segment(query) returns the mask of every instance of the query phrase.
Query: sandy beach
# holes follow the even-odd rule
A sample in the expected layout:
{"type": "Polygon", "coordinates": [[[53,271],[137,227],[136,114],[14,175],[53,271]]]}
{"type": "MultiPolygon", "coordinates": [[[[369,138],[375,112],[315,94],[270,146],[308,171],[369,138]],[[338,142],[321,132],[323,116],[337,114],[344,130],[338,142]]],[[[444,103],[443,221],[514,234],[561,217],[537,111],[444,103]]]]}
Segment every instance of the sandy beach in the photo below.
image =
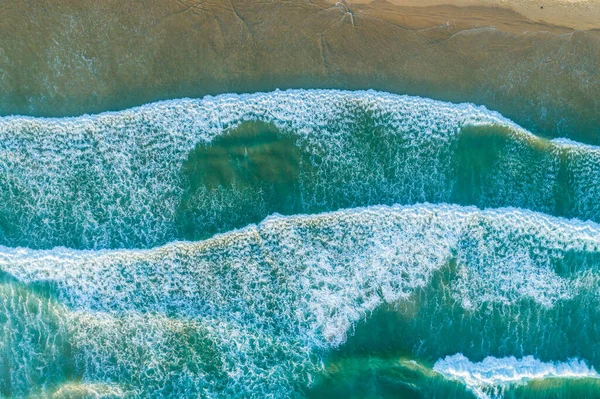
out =
{"type": "MultiPolygon", "coordinates": [[[[525,28],[528,23],[531,29],[545,29],[534,24],[547,25],[546,29],[554,29],[558,27],[581,30],[600,29],[600,2],[591,0],[444,0],[354,0],[348,4],[364,7],[366,11],[383,17],[387,16],[393,18],[393,14],[403,13],[416,24],[434,21],[439,18],[453,19],[462,23],[471,23],[475,25],[495,25],[509,29],[514,29],[515,25],[525,28]],[[424,9],[420,14],[413,10],[414,14],[410,17],[411,12],[406,9],[408,7],[424,9]]],[[[333,0],[327,0],[333,4],[338,2],[333,0]]]]}

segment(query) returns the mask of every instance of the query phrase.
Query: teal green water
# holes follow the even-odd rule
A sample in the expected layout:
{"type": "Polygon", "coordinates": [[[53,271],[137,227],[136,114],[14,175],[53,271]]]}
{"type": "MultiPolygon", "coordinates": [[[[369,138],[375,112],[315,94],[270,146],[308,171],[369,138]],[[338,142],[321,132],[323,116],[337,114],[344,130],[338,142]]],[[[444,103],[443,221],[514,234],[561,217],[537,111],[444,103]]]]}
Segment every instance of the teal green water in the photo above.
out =
{"type": "Polygon", "coordinates": [[[416,98],[387,95],[375,92],[293,91],[251,96],[225,96],[198,101],[188,100],[160,103],[125,112],[71,119],[5,118],[0,124],[2,174],[0,178],[0,243],[9,246],[23,246],[44,249],[60,246],[82,249],[152,247],[176,240],[197,240],[260,221],[270,214],[316,213],[357,206],[448,202],[483,207],[513,206],[571,218],[600,221],[599,189],[600,155],[598,148],[560,140],[550,141],[533,136],[497,114],[471,105],[454,105],[416,98]]]}
{"type": "Polygon", "coordinates": [[[458,105],[377,92],[312,91],[300,90],[155,103],[123,112],[61,119],[11,117],[0,119],[0,395],[9,398],[551,398],[594,398],[600,396],[600,326],[600,187],[600,148],[566,140],[538,138],[496,113],[468,104],[458,105]]]}

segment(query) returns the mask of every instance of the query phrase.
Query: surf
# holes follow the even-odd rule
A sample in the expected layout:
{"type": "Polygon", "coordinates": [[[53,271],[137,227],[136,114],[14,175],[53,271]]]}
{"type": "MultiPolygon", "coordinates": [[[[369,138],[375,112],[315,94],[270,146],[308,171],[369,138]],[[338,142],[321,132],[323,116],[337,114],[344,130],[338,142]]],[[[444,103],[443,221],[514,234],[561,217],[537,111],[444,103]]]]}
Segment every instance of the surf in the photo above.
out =
{"type": "Polygon", "coordinates": [[[600,176],[599,148],[563,140],[547,140],[531,134],[497,113],[472,104],[454,104],[375,91],[291,90],[241,95],[228,94],[206,98],[165,101],[123,111],[69,118],[4,117],[0,119],[0,245],[44,249],[63,246],[79,249],[148,248],[179,240],[198,240],[258,222],[273,213],[287,214],[316,213],[360,206],[446,202],[483,208],[512,206],[572,218],[600,221],[597,181],[600,176]]]}
{"type": "Polygon", "coordinates": [[[434,366],[434,370],[442,374],[447,378],[461,381],[481,399],[488,399],[494,397],[502,397],[504,390],[512,385],[526,385],[529,381],[536,380],[559,379],[599,379],[600,376],[593,367],[589,367],[585,362],[574,359],[564,362],[543,362],[530,356],[520,359],[512,357],[499,359],[492,357],[487,357],[480,362],[474,363],[460,353],[437,361],[434,366]]]}
{"type": "Polygon", "coordinates": [[[179,242],[144,250],[91,250],[2,248],[0,254],[4,292],[0,299],[9,316],[36,330],[39,323],[55,326],[42,331],[42,337],[54,337],[60,331],[69,349],[68,374],[54,356],[41,376],[36,373],[36,361],[48,338],[18,345],[19,335],[2,336],[16,350],[5,361],[12,365],[30,359],[19,367],[20,373],[3,377],[16,396],[35,393],[37,389],[54,385],[38,380],[55,376],[54,386],[76,382],[114,386],[125,394],[143,398],[151,392],[205,392],[208,397],[260,397],[267,392],[278,397],[295,397],[316,383],[339,353],[377,353],[378,342],[394,353],[403,353],[431,368],[436,360],[459,352],[476,360],[479,356],[551,358],[554,362],[577,358],[596,368],[599,362],[593,319],[598,316],[600,228],[596,223],[564,219],[512,208],[490,210],[448,205],[395,206],[350,209],[314,215],[272,216],[262,222],[199,242],[179,242]],[[52,304],[32,312],[26,303],[52,304]],[[574,337],[567,345],[562,339],[565,335],[574,337]],[[188,369],[192,357],[197,368],[188,369]],[[381,322],[391,316],[395,322],[381,322]],[[34,381],[31,387],[21,381],[34,381]]]}

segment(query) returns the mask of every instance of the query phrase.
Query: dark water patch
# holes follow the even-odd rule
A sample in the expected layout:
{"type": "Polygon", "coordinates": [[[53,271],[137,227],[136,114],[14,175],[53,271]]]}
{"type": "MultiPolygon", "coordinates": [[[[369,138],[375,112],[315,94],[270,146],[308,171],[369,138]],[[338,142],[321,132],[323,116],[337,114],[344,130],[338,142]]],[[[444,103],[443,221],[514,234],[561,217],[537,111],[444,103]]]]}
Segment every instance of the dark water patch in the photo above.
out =
{"type": "Polygon", "coordinates": [[[74,330],[74,340],[77,344],[77,367],[88,375],[103,382],[117,385],[126,391],[134,392],[133,397],[184,397],[201,395],[206,390],[217,391],[225,389],[227,378],[223,369],[223,358],[215,344],[215,340],[201,324],[191,321],[161,318],[154,318],[151,314],[146,317],[127,316],[116,318],[95,318],[93,314],[87,319],[83,316],[74,330]]]}
{"type": "Polygon", "coordinates": [[[323,374],[319,376],[313,386],[305,392],[305,398],[310,399],[341,399],[345,398],[354,399],[392,399],[396,398],[417,399],[437,398],[462,399],[475,399],[474,395],[458,383],[446,380],[441,376],[419,363],[403,358],[380,358],[375,356],[367,357],[358,356],[341,359],[328,363],[323,374]]]}
{"type": "Polygon", "coordinates": [[[553,213],[554,191],[550,188],[559,182],[554,179],[556,156],[549,142],[516,135],[509,127],[497,126],[467,126],[462,129],[456,141],[452,159],[454,171],[452,201],[461,204],[475,204],[486,207],[510,206],[516,204],[520,207],[553,213]]]}
{"type": "Polygon", "coordinates": [[[439,190],[439,167],[443,160],[435,159],[435,154],[424,149],[416,149],[406,136],[421,134],[416,126],[404,134],[398,134],[386,122],[386,116],[376,116],[359,102],[346,104],[336,111],[351,118],[344,118],[342,127],[335,117],[308,137],[300,132],[282,130],[263,122],[247,122],[206,144],[199,145],[189,156],[182,169],[185,180],[183,199],[178,210],[178,219],[184,223],[184,237],[191,239],[205,238],[216,232],[222,232],[256,222],[273,213],[288,215],[302,213],[317,213],[352,207],[379,204],[410,203],[443,200],[444,190],[439,190]],[[420,154],[427,158],[427,162],[418,159],[420,154]]]}
{"type": "Polygon", "coordinates": [[[206,144],[199,144],[189,155],[182,168],[184,179],[183,193],[178,209],[176,219],[185,238],[190,239],[204,238],[216,233],[258,222],[271,213],[292,214],[304,211],[301,198],[300,175],[301,171],[310,167],[310,162],[297,143],[299,137],[284,133],[272,125],[259,122],[247,122],[206,144]],[[211,197],[220,203],[222,209],[215,209],[215,204],[206,206],[200,202],[202,198],[211,197]]]}
{"type": "MultiPolygon", "coordinates": [[[[477,397],[463,385],[446,379],[431,369],[437,360],[455,353],[462,353],[474,361],[479,361],[488,356],[499,358],[533,356],[541,359],[566,361],[573,358],[587,359],[597,368],[600,363],[598,343],[594,339],[600,332],[592,323],[600,316],[595,294],[581,295],[548,308],[525,298],[513,304],[484,302],[474,309],[465,309],[463,299],[457,297],[456,285],[463,271],[454,259],[434,275],[429,285],[406,300],[379,308],[355,326],[345,343],[326,357],[324,370],[307,394],[308,398],[345,397],[390,398],[394,397],[423,398],[433,397],[472,398],[477,397]]],[[[589,378],[583,379],[553,378],[531,382],[522,386],[488,387],[493,397],[510,398],[593,398],[597,396],[598,380],[589,378]]],[[[573,258],[568,254],[563,261],[571,265],[573,258]]]]}
{"type": "Polygon", "coordinates": [[[462,129],[454,145],[452,157],[452,171],[453,175],[450,179],[454,188],[449,201],[461,204],[474,204],[481,207],[492,207],[515,206],[564,217],[597,220],[600,214],[596,206],[598,193],[593,181],[600,172],[597,153],[577,146],[566,146],[540,138],[517,134],[509,127],[494,125],[490,126],[467,126],[462,129]]]}
{"type": "MultiPolygon", "coordinates": [[[[368,364],[368,359],[413,359],[428,367],[432,367],[436,360],[460,352],[473,361],[479,361],[488,356],[501,358],[513,356],[517,358],[531,355],[545,361],[566,361],[572,358],[586,359],[596,368],[600,363],[598,342],[594,339],[600,332],[593,322],[600,316],[597,300],[594,293],[579,295],[569,300],[562,301],[549,308],[527,299],[521,299],[512,304],[484,301],[473,309],[465,308],[464,297],[458,296],[457,286],[465,272],[453,259],[447,266],[436,272],[429,285],[412,296],[393,305],[380,307],[364,320],[358,323],[343,346],[331,353],[325,364],[334,366],[341,362],[357,362],[361,359],[368,364]]],[[[584,384],[581,392],[593,392],[591,388],[584,384]]],[[[550,383],[548,396],[539,397],[551,397],[554,391],[550,383]]],[[[339,381],[341,391],[345,388],[344,381],[339,381]]],[[[326,373],[326,379],[334,379],[326,373]]],[[[580,390],[575,389],[573,395],[580,390]]],[[[593,381],[592,386],[598,385],[593,381]]]]}
{"type": "Polygon", "coordinates": [[[339,121],[334,120],[322,127],[323,143],[316,137],[304,137],[301,133],[282,130],[264,122],[246,122],[207,143],[198,145],[189,155],[182,168],[184,182],[182,199],[176,217],[182,236],[191,240],[206,238],[214,234],[256,223],[273,213],[287,215],[303,213],[317,213],[352,207],[379,204],[410,203],[440,199],[442,194],[435,191],[436,182],[427,183],[431,176],[426,171],[439,165],[439,160],[430,160],[428,165],[422,164],[419,175],[411,174],[410,170],[415,166],[406,161],[409,156],[418,162],[410,150],[411,145],[405,137],[376,119],[372,113],[359,104],[349,104],[345,112],[353,117],[345,122],[344,131],[340,132],[339,121]],[[329,137],[329,132],[334,132],[335,137],[329,137]]]}
{"type": "Polygon", "coordinates": [[[67,398],[86,398],[90,397],[113,398],[131,397],[131,391],[135,392],[134,397],[186,397],[190,395],[202,395],[206,389],[225,390],[227,378],[223,370],[223,358],[210,331],[198,322],[166,318],[159,315],[121,315],[116,317],[102,313],[74,312],[55,299],[37,293],[40,284],[25,285],[3,276],[0,287],[0,395],[4,398],[46,397],[67,398]]]}

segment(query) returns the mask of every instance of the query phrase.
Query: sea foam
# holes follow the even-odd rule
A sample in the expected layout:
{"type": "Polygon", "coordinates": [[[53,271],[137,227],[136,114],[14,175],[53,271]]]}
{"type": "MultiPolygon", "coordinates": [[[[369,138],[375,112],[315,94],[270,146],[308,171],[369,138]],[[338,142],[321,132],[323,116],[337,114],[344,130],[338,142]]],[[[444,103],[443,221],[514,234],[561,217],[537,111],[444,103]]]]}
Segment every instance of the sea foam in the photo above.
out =
{"type": "Polygon", "coordinates": [[[462,354],[456,354],[437,361],[433,369],[447,378],[463,382],[479,399],[502,398],[502,391],[508,387],[526,384],[533,380],[538,380],[560,378],[560,379],[589,378],[598,379],[600,376],[593,367],[589,367],[584,360],[574,359],[564,362],[543,362],[530,356],[519,359],[512,357],[503,358],[487,357],[480,362],[472,362],[462,354]]]}
{"type": "MultiPolygon", "coordinates": [[[[586,330],[594,326],[585,321],[598,306],[598,265],[592,256],[600,250],[600,227],[596,223],[571,221],[519,209],[480,210],[476,208],[444,205],[418,205],[353,209],[310,216],[272,216],[261,223],[199,242],[179,242],[148,250],[77,251],[68,249],[40,250],[1,248],[0,269],[24,289],[45,293],[58,300],[66,315],[58,317],[69,329],[77,365],[84,370],[84,383],[120,383],[120,375],[126,371],[135,397],[168,385],[205,393],[209,397],[261,397],[261,393],[280,392],[275,396],[287,397],[321,370],[321,356],[344,343],[352,327],[383,305],[416,300],[438,274],[450,266],[451,280],[436,289],[436,298],[447,298],[447,307],[481,333],[489,312],[497,315],[496,325],[506,326],[518,319],[520,328],[528,331],[527,337],[510,335],[511,328],[502,327],[487,339],[514,342],[513,347],[542,352],[555,345],[572,323],[541,330],[556,311],[566,312],[565,304],[576,303],[576,313],[565,320],[582,320],[581,347],[595,346],[586,330]],[[188,362],[186,355],[174,353],[172,349],[187,335],[213,349],[197,356],[198,370],[189,374],[173,373],[170,367],[188,362]],[[537,341],[538,334],[547,334],[544,342],[537,341]],[[573,255],[582,261],[569,263],[573,255]]],[[[442,304],[417,311],[414,317],[428,319],[442,304]]],[[[475,348],[481,337],[476,333],[464,347],[475,348]]],[[[592,352],[589,362],[600,362],[592,352]]],[[[43,312],[29,322],[45,317],[43,312]]]]}
{"type": "Polygon", "coordinates": [[[293,90],[166,101],[118,112],[59,119],[19,117],[0,118],[0,242],[6,246],[99,248],[150,247],[181,239],[198,239],[260,221],[269,214],[285,211],[267,201],[263,187],[257,184],[246,187],[190,187],[183,167],[197,146],[209,146],[245,121],[273,124],[283,135],[293,137],[303,157],[293,183],[298,192],[287,202],[297,204],[289,213],[315,213],[349,207],[400,203],[455,202],[483,207],[513,206],[548,213],[600,221],[599,194],[596,182],[600,177],[600,155],[591,146],[540,139],[496,113],[472,104],[454,104],[372,91],[293,90]],[[477,153],[468,142],[462,148],[461,133],[468,125],[476,128],[501,127],[501,131],[483,131],[488,135],[507,139],[501,152],[483,160],[492,162],[485,171],[470,171],[480,160],[467,158],[477,153]],[[197,232],[187,234],[180,221],[187,221],[197,232]],[[564,194],[564,200],[557,202],[556,191],[564,194]],[[467,197],[456,194],[472,188],[467,197]]]}

